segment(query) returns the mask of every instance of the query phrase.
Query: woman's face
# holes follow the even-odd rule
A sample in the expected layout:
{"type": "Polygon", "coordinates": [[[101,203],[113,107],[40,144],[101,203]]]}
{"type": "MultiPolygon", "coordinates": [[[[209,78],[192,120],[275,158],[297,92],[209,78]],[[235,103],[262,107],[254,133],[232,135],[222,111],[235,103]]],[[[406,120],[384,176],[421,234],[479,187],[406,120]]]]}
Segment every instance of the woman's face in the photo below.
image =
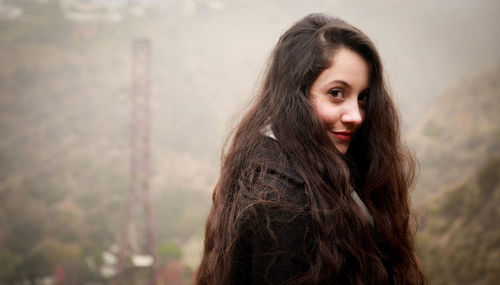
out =
{"type": "Polygon", "coordinates": [[[366,104],[369,84],[369,67],[365,60],[357,53],[346,48],[340,48],[330,59],[331,64],[330,67],[322,71],[312,84],[309,93],[309,100],[316,114],[322,121],[333,144],[341,154],[345,154],[347,151],[352,138],[363,122],[365,113],[364,108],[366,104]]]}

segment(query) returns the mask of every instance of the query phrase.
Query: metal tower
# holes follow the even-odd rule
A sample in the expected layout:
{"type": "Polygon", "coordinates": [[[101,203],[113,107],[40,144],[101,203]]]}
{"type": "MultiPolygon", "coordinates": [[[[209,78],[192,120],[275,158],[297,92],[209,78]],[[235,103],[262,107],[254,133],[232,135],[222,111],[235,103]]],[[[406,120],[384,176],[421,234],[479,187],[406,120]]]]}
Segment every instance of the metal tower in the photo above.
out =
{"type": "Polygon", "coordinates": [[[126,282],[124,274],[127,258],[132,255],[131,240],[130,231],[133,224],[138,223],[143,225],[139,230],[143,229],[146,233],[147,242],[147,254],[151,256],[153,260],[151,267],[151,273],[150,284],[156,284],[157,263],[155,233],[152,218],[152,211],[150,199],[149,183],[150,177],[150,127],[151,65],[151,41],[147,38],[134,39],[131,46],[132,52],[132,79],[131,106],[130,151],[130,186],[121,236],[121,244],[118,259],[118,268],[117,277],[114,283],[120,285],[126,282]],[[138,222],[134,217],[134,208],[137,203],[143,204],[145,218],[138,222]]]}

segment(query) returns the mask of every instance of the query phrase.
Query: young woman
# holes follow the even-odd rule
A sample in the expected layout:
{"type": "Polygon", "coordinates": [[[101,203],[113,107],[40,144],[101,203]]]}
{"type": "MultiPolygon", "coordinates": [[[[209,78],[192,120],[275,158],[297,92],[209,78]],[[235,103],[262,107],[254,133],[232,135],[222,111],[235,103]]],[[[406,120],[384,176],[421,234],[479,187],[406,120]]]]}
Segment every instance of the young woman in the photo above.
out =
{"type": "Polygon", "coordinates": [[[408,190],[413,178],[414,162],[400,140],[398,114],[385,86],[380,58],[373,44],[365,34],[342,20],[321,14],[311,14],[299,21],[281,36],[272,54],[259,97],[238,126],[223,162],[220,177],[214,191],[212,208],[207,221],[204,253],[197,277],[198,284],[423,284],[423,278],[415,256],[409,224],[408,190]]]}

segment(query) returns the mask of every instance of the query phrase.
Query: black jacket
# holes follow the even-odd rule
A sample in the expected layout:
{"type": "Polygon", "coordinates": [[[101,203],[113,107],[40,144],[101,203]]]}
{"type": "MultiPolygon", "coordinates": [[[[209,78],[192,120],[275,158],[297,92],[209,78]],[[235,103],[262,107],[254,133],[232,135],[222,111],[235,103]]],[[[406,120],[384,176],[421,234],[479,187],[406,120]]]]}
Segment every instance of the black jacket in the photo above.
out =
{"type": "Polygon", "coordinates": [[[313,258],[314,246],[312,242],[313,229],[311,217],[308,213],[309,203],[304,188],[304,183],[281,148],[278,142],[268,137],[263,137],[262,142],[247,170],[252,174],[239,180],[239,204],[240,214],[237,219],[238,230],[238,238],[232,253],[232,272],[230,280],[231,284],[289,284],[309,269],[309,260],[313,258]]]}

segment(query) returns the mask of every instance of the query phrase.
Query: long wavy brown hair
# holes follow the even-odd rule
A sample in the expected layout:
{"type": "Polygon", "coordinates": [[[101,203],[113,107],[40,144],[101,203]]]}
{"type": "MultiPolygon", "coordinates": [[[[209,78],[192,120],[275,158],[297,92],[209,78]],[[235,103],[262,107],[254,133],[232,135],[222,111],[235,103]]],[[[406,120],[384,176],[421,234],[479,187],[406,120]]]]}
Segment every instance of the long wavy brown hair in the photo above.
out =
{"type": "Polygon", "coordinates": [[[414,177],[415,161],[401,141],[400,135],[399,116],[385,84],[380,58],[372,42],[364,33],[342,20],[322,14],[310,14],[296,23],[281,36],[270,58],[258,97],[235,130],[222,162],[221,173],[213,194],[213,204],[206,223],[204,253],[196,278],[197,284],[227,284],[231,282],[230,277],[234,245],[238,235],[237,221],[241,212],[238,205],[240,187],[238,182],[255,174],[248,167],[262,138],[262,130],[271,124],[274,135],[303,181],[309,204],[300,209],[312,216],[314,231],[314,257],[309,260],[309,268],[300,278],[293,280],[291,284],[318,284],[333,280],[340,284],[424,284],[423,276],[414,253],[412,234],[409,225],[409,190],[414,177]],[[370,85],[363,124],[352,140],[346,155],[341,155],[333,145],[321,121],[314,112],[309,101],[309,88],[320,73],[331,65],[330,58],[341,48],[347,48],[360,54],[368,63],[370,70],[370,85]],[[365,203],[374,220],[374,227],[370,226],[350,197],[353,188],[365,203]]]}

